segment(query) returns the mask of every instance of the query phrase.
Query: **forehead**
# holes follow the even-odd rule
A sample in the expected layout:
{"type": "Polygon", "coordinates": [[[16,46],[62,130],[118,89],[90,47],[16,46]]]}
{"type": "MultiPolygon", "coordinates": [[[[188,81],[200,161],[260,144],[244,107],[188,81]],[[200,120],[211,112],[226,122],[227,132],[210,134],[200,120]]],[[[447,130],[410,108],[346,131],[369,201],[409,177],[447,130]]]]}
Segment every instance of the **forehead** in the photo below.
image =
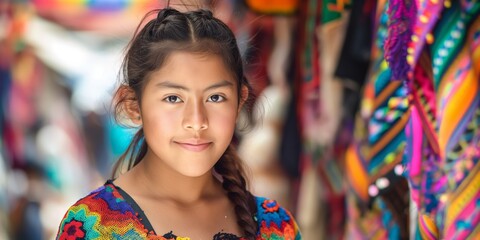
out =
{"type": "MultiPolygon", "coordinates": [[[[194,53],[188,52],[178,51],[170,54],[165,60],[164,64],[159,69],[154,72],[154,74],[160,75],[168,73],[169,74],[195,73],[204,74],[208,73],[210,75],[232,75],[229,68],[225,64],[224,60],[219,56],[214,54],[204,53],[194,53]]],[[[234,76],[229,76],[230,78],[234,76]]]]}
{"type": "Polygon", "coordinates": [[[197,79],[195,82],[202,82],[200,80],[207,80],[216,81],[225,80],[233,82],[231,83],[236,83],[234,76],[221,57],[215,54],[203,53],[196,53],[180,51],[175,51],[168,56],[162,66],[150,75],[150,80],[157,81],[167,80],[170,81],[180,81],[190,79],[190,80],[197,79]]]}

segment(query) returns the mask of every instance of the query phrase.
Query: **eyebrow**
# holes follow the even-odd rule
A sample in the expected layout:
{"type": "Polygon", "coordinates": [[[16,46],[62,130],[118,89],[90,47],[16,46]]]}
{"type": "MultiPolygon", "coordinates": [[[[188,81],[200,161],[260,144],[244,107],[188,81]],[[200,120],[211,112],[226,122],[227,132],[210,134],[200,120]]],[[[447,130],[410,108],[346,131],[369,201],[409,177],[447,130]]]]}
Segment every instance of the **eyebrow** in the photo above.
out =
{"type": "MultiPolygon", "coordinates": [[[[190,90],[188,88],[182,85],[173,82],[167,81],[163,81],[165,82],[161,82],[154,85],[157,87],[164,88],[172,88],[186,91],[190,90]]],[[[226,80],[222,80],[224,81],[219,82],[207,87],[204,91],[206,91],[224,87],[232,87],[235,85],[231,82],[226,80]]]]}

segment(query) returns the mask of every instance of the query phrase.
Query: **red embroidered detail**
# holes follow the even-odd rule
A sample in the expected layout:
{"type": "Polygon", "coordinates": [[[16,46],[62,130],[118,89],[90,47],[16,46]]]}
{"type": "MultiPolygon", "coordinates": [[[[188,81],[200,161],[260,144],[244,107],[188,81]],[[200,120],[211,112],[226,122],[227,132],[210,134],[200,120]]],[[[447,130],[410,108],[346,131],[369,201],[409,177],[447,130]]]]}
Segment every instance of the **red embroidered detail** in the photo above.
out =
{"type": "Polygon", "coordinates": [[[279,206],[275,200],[267,200],[269,199],[265,200],[264,201],[262,205],[262,206],[265,210],[265,212],[269,212],[274,213],[272,212],[277,212],[279,208],[279,206]]]}
{"type": "Polygon", "coordinates": [[[65,240],[81,238],[85,237],[85,233],[81,228],[83,225],[83,223],[75,220],[70,221],[72,222],[67,223],[64,227],[65,230],[58,239],[62,239],[60,240],[67,239],[65,240]]]}

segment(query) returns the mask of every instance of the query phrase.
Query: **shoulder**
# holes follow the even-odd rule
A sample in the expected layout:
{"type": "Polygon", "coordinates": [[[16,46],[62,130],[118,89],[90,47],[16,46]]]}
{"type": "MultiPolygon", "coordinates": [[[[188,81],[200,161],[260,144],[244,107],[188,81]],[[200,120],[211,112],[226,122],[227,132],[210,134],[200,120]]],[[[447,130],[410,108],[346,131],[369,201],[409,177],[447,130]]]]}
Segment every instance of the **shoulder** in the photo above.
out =
{"type": "Polygon", "coordinates": [[[124,199],[114,185],[107,183],[79,200],[68,209],[63,218],[60,224],[57,239],[95,239],[106,235],[113,236],[117,236],[117,238],[146,237],[147,233],[144,227],[138,219],[137,214],[131,206],[124,199]]]}
{"type": "Polygon", "coordinates": [[[258,224],[259,228],[259,235],[260,239],[285,239],[294,240],[301,239],[300,231],[295,220],[290,212],[286,209],[281,206],[274,200],[261,197],[255,197],[257,210],[256,216],[256,220],[258,224]]]}

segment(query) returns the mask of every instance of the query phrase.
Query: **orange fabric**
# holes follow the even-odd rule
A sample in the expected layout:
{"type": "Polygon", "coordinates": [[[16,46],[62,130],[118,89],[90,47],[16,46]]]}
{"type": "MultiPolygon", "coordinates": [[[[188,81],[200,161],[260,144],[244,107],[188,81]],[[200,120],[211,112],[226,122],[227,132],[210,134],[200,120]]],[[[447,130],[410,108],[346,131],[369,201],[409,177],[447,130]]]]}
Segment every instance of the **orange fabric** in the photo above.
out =
{"type": "Polygon", "coordinates": [[[266,14],[293,14],[297,9],[299,1],[297,0],[246,0],[246,3],[253,11],[266,14]]]}

